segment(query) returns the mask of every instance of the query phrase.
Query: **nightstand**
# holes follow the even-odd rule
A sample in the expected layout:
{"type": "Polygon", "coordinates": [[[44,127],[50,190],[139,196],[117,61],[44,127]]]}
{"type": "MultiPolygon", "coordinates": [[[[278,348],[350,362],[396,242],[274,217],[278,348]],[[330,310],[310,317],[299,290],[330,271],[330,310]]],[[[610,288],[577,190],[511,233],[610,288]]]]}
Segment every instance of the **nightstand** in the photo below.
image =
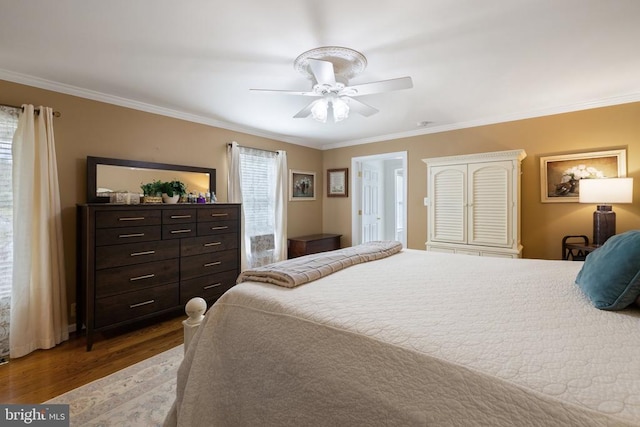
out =
{"type": "Polygon", "coordinates": [[[567,235],[562,240],[562,260],[584,261],[587,255],[600,247],[589,243],[589,238],[585,235],[567,235]]]}

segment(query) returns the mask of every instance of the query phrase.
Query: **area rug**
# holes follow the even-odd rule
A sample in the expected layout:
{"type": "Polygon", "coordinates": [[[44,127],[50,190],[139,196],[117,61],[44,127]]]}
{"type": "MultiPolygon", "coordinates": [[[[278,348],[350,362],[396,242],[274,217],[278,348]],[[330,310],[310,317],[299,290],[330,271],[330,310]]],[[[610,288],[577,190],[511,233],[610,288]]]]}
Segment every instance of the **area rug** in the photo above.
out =
{"type": "Polygon", "coordinates": [[[70,426],[161,426],[175,398],[177,368],[183,358],[183,346],[180,345],[108,376],[75,389],[54,398],[44,403],[70,404],[70,426]]]}

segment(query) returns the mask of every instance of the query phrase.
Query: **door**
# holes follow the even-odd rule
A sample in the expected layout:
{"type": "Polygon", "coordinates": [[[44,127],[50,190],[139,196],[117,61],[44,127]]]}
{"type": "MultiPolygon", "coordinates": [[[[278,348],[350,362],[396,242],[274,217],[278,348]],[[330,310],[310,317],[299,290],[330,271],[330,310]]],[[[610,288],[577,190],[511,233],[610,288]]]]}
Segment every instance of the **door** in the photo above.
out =
{"type": "Polygon", "coordinates": [[[351,163],[353,171],[350,184],[353,189],[352,206],[352,245],[374,240],[397,240],[407,247],[407,211],[406,207],[407,185],[407,152],[397,152],[353,158],[351,163]],[[402,176],[401,181],[396,178],[402,176]]]}
{"type": "Polygon", "coordinates": [[[379,162],[363,162],[362,167],[362,243],[372,241],[381,240],[382,228],[382,212],[381,205],[382,201],[381,188],[381,180],[382,172],[379,162]]]}

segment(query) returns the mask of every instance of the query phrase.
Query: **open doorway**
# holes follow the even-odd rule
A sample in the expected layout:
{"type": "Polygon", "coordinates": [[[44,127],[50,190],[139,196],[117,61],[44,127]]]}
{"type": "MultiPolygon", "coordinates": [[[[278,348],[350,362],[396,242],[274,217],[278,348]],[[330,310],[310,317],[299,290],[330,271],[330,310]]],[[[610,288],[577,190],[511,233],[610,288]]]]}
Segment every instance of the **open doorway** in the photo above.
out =
{"type": "Polygon", "coordinates": [[[353,188],[352,207],[352,245],[377,240],[399,240],[406,248],[407,236],[407,208],[406,204],[407,186],[407,152],[396,152],[369,156],[356,157],[352,158],[351,188],[353,188]]]}

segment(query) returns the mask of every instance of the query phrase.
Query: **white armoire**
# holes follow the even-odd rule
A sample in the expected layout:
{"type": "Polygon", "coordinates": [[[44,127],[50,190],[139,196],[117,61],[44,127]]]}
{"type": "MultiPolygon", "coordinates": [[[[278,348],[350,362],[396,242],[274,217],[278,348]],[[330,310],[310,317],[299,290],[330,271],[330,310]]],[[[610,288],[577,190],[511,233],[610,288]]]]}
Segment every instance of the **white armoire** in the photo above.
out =
{"type": "Polygon", "coordinates": [[[520,233],[520,187],[521,161],[527,156],[524,150],[503,151],[422,159],[427,164],[428,196],[425,201],[428,207],[427,250],[471,255],[519,258],[522,253],[520,233]]]}

